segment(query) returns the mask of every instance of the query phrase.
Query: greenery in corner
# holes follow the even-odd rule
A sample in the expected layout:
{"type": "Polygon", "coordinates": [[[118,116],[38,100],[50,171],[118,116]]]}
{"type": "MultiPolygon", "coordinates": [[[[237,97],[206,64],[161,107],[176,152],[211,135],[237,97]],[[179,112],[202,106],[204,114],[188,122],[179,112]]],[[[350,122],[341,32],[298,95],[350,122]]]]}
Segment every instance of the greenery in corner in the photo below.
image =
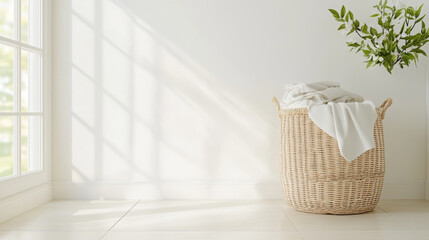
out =
{"type": "Polygon", "coordinates": [[[407,7],[401,4],[389,5],[387,1],[381,1],[373,7],[378,11],[370,17],[377,19],[377,25],[368,25],[357,20],[351,11],[347,11],[344,5],[339,12],[333,9],[329,9],[336,21],[342,23],[337,30],[344,31],[347,35],[355,34],[358,40],[351,40],[347,42],[348,46],[357,53],[362,51],[366,60],[367,68],[373,66],[384,66],[390,74],[396,64],[403,68],[413,62],[417,65],[420,54],[426,56],[426,52],[421,49],[429,40],[429,28],[426,28],[424,20],[426,15],[421,15],[422,5],[417,8],[411,7],[407,7]]]}

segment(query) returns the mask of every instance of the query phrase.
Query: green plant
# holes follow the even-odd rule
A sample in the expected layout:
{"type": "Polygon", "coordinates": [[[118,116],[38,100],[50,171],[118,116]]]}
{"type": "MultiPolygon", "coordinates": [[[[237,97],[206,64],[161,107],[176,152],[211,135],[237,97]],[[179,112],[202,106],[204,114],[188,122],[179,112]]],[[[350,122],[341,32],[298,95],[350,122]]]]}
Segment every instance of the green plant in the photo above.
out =
{"type": "Polygon", "coordinates": [[[383,65],[390,74],[396,64],[402,68],[409,66],[411,62],[417,63],[420,54],[426,56],[426,52],[421,49],[429,40],[429,27],[427,29],[423,20],[426,15],[421,16],[421,12],[423,5],[417,8],[397,5],[388,5],[387,0],[381,1],[373,7],[378,11],[370,17],[377,19],[377,25],[372,25],[362,24],[359,20],[355,18],[352,12],[347,10],[343,5],[340,11],[329,9],[335,19],[341,23],[338,30],[347,32],[347,36],[353,33],[360,38],[356,41],[348,41],[347,44],[351,49],[349,51],[356,50],[356,53],[362,51],[366,60],[367,67],[383,65]],[[419,22],[421,25],[418,32],[416,27],[419,22]]]}

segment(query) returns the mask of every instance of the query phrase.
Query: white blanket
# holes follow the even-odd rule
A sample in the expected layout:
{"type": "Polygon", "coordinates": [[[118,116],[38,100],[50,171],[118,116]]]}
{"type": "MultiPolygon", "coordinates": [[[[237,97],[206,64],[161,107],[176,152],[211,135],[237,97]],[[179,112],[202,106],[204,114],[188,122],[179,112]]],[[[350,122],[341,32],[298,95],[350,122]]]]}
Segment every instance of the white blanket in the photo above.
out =
{"type": "Polygon", "coordinates": [[[286,109],[295,108],[308,108],[309,116],[314,123],[325,132],[336,139],[341,153],[346,160],[350,162],[366,151],[375,147],[373,135],[374,126],[377,116],[376,110],[372,102],[368,101],[363,101],[363,98],[358,95],[348,92],[340,88],[338,83],[326,82],[318,82],[314,83],[306,83],[290,84],[286,86],[286,92],[282,99],[281,107],[286,109]]]}
{"type": "Polygon", "coordinates": [[[342,156],[349,162],[355,159],[365,152],[375,147],[373,134],[374,126],[377,116],[374,104],[368,100],[363,102],[341,103],[335,103],[331,102],[323,105],[310,105],[308,109],[310,119],[320,128],[328,134],[336,139],[342,156]]]}
{"type": "Polygon", "coordinates": [[[321,104],[331,102],[361,102],[365,99],[358,95],[344,90],[340,87],[339,83],[331,82],[315,82],[311,83],[298,83],[286,84],[285,88],[285,92],[282,98],[281,107],[285,109],[300,108],[307,108],[311,104],[321,104]]]}

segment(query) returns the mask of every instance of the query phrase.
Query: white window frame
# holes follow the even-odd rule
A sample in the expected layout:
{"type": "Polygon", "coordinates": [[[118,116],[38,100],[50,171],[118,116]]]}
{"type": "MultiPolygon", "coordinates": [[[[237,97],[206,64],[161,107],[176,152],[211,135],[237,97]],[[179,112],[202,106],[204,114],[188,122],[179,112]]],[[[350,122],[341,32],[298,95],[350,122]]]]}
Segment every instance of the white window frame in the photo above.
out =
{"type": "MultiPolygon", "coordinates": [[[[0,178],[0,199],[29,189],[44,184],[50,184],[50,138],[51,102],[50,98],[51,94],[50,71],[51,73],[50,51],[51,49],[50,36],[51,0],[42,0],[41,9],[41,37],[40,48],[29,45],[31,44],[22,43],[20,38],[21,32],[21,0],[15,0],[15,17],[14,22],[15,26],[15,40],[0,36],[0,43],[4,45],[13,47],[17,49],[14,62],[18,63],[19,66],[15,67],[15,72],[16,76],[14,82],[16,84],[14,88],[14,98],[18,98],[14,103],[20,105],[21,97],[20,99],[21,90],[20,86],[21,82],[21,49],[31,52],[35,52],[41,54],[42,82],[42,94],[40,113],[23,112],[3,113],[0,112],[0,116],[40,116],[42,119],[42,130],[40,168],[39,170],[31,171],[22,174],[20,169],[21,165],[19,161],[20,157],[15,158],[14,163],[16,167],[14,176],[0,178]]],[[[18,141],[20,141],[20,127],[15,125],[18,129],[18,141]]],[[[18,144],[18,153],[21,151],[18,144]]]]}

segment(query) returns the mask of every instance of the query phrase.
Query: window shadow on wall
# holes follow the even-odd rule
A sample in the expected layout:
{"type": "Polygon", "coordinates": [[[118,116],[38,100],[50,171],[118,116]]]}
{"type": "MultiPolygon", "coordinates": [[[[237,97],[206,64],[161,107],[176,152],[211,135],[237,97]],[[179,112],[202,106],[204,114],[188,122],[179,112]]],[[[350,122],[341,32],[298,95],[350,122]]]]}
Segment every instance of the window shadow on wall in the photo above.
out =
{"type": "MultiPolygon", "coordinates": [[[[70,3],[69,40],[65,39],[68,49],[63,49],[66,58],[64,66],[69,66],[70,78],[64,77],[65,82],[58,83],[58,96],[68,100],[62,102],[61,125],[54,126],[58,138],[62,138],[61,145],[55,152],[54,169],[58,169],[53,179],[60,184],[70,182],[88,190],[99,184],[113,191],[86,191],[84,198],[172,198],[218,198],[224,196],[234,196],[242,199],[241,194],[257,198],[274,192],[273,198],[277,198],[278,162],[278,139],[275,109],[260,111],[242,92],[247,89],[236,89],[224,79],[215,76],[196,60],[175,44],[175,39],[168,39],[156,28],[157,24],[144,18],[145,13],[128,5],[129,1],[99,0],[91,1],[77,0],[70,3]]],[[[171,26],[180,30],[181,25],[171,26]]]]}

